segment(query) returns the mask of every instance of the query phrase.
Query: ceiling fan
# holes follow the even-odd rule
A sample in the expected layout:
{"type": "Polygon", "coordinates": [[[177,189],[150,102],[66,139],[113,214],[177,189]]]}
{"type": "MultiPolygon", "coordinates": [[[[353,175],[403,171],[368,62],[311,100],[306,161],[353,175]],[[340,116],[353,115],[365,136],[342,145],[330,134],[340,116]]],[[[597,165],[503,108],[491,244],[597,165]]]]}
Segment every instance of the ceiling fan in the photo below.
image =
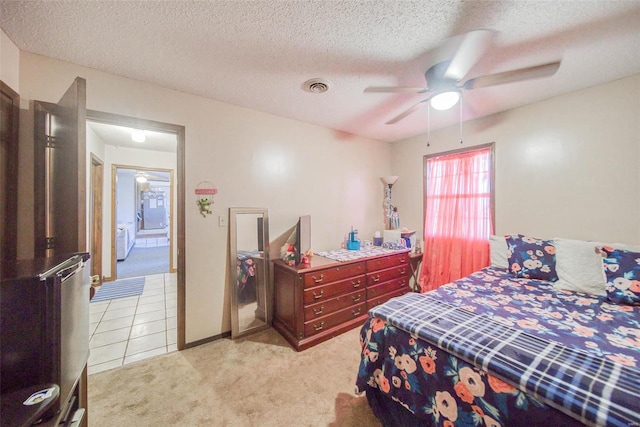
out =
{"type": "Polygon", "coordinates": [[[459,46],[451,59],[437,63],[428,69],[425,74],[426,87],[367,87],[364,92],[389,93],[407,93],[432,94],[427,98],[420,101],[386,123],[391,124],[396,123],[415,111],[425,103],[429,102],[432,107],[439,110],[445,110],[455,105],[458,101],[462,91],[551,76],[557,71],[560,65],[559,61],[472,78],[465,81],[462,81],[488,47],[495,32],[483,29],[469,32],[465,34],[459,46]]]}

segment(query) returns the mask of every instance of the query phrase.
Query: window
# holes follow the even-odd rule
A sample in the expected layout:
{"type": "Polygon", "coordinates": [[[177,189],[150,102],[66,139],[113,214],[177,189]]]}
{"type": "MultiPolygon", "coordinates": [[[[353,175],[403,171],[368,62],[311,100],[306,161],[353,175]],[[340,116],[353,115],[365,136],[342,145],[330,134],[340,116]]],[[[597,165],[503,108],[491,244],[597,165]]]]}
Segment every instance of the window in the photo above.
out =
{"type": "Polygon", "coordinates": [[[493,232],[493,174],[492,161],[493,143],[479,147],[425,157],[425,201],[424,252],[420,283],[423,292],[435,289],[444,284],[465,276],[489,264],[489,237],[493,232]]]}

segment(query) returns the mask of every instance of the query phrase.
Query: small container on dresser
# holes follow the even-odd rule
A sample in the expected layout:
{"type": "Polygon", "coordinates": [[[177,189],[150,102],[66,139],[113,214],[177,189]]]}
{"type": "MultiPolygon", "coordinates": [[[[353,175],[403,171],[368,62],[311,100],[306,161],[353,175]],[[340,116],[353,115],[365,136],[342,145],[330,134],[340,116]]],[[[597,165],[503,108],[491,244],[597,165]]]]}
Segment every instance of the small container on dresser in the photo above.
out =
{"type": "Polygon", "coordinates": [[[363,324],[369,309],[391,298],[408,292],[410,272],[408,252],[394,252],[387,255],[366,258],[345,262],[339,262],[318,256],[313,257],[310,266],[289,266],[279,260],[274,260],[274,312],[273,327],[299,352],[363,324]]]}

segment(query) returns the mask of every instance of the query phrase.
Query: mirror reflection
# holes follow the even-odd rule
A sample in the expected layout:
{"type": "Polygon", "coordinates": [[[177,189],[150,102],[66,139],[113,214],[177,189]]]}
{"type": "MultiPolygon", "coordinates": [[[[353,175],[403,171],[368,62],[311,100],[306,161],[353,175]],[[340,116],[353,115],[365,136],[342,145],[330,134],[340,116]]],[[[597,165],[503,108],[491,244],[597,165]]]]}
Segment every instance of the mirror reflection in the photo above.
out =
{"type": "Polygon", "coordinates": [[[268,294],[267,290],[268,280],[269,251],[268,222],[268,211],[264,208],[230,208],[229,222],[230,242],[230,284],[231,304],[232,338],[236,338],[268,327],[268,294]]]}

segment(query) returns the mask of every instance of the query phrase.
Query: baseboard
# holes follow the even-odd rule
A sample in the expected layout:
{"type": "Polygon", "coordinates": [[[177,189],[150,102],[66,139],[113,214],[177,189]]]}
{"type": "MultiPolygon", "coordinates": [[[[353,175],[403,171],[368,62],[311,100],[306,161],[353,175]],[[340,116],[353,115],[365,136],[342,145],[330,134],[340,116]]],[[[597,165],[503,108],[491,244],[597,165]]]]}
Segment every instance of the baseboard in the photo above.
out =
{"type": "Polygon", "coordinates": [[[218,339],[226,338],[231,336],[231,332],[229,331],[224,333],[213,336],[185,344],[184,349],[186,349],[194,347],[210,342],[220,340],[218,339]]]}

